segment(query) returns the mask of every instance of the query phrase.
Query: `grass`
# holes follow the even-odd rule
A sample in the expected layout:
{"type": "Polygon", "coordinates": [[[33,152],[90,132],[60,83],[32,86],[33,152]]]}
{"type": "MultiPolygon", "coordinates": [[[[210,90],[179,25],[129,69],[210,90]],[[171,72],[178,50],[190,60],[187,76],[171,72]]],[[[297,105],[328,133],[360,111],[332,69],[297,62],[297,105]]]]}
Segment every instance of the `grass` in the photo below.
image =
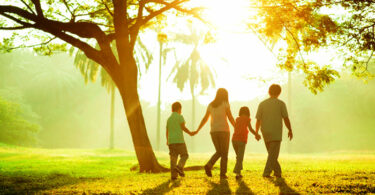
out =
{"type": "MultiPolygon", "coordinates": [[[[0,194],[117,194],[163,194],[167,193],[174,194],[263,194],[286,193],[346,193],[350,194],[367,193],[375,193],[375,153],[371,152],[363,153],[331,153],[327,154],[291,155],[281,154],[280,161],[283,171],[283,179],[265,179],[261,177],[266,158],[266,154],[246,154],[243,174],[245,178],[241,181],[236,181],[231,171],[234,167],[235,157],[231,155],[228,167],[229,180],[219,181],[219,168],[213,171],[214,177],[207,178],[202,170],[186,172],[186,177],[173,182],[169,181],[170,173],[152,174],[130,171],[131,167],[138,163],[133,152],[118,150],[110,150],[48,149],[22,148],[0,145],[0,194]]],[[[208,159],[210,154],[191,154],[186,166],[203,165],[208,159]]],[[[168,153],[157,153],[159,161],[164,165],[168,165],[168,153]]]]}

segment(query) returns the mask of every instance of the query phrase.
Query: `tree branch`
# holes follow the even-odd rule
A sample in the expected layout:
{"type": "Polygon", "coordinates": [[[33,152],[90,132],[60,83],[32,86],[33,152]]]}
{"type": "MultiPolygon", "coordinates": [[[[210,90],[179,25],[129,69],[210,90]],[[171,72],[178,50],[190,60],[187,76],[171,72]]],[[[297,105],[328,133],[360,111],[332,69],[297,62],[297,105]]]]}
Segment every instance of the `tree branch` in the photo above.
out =
{"type": "Polygon", "coordinates": [[[101,1],[105,6],[106,9],[109,14],[113,17],[114,15],[109,8],[106,2],[103,1],[105,0],[101,0],[101,1]]]}
{"type": "Polygon", "coordinates": [[[24,0],[20,0],[27,8],[31,13],[36,14],[32,9],[24,0]]]}
{"type": "Polygon", "coordinates": [[[32,26],[16,26],[14,27],[0,27],[0,30],[20,30],[28,28],[32,28],[32,26]]]}
{"type": "Polygon", "coordinates": [[[32,2],[33,2],[38,16],[40,17],[44,17],[43,12],[41,6],[40,0],[32,0],[32,2]]]}

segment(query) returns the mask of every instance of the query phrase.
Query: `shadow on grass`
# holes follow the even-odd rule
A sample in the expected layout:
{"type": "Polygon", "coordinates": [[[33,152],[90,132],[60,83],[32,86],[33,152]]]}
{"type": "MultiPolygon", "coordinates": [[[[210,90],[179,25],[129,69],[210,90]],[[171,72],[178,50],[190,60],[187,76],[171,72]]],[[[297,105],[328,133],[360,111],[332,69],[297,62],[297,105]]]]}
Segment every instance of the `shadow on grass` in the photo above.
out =
{"type": "Polygon", "coordinates": [[[291,188],[286,182],[284,178],[276,178],[275,180],[271,178],[267,178],[267,180],[271,181],[273,184],[279,188],[279,192],[281,192],[278,194],[300,194],[300,193],[291,188]]]}
{"type": "Polygon", "coordinates": [[[239,187],[237,189],[235,194],[247,194],[252,195],[254,194],[251,190],[241,178],[240,180],[236,180],[237,184],[238,182],[239,187]]]}
{"type": "Polygon", "coordinates": [[[223,194],[231,194],[231,190],[230,190],[228,181],[225,179],[220,179],[220,181],[219,183],[215,183],[206,179],[207,181],[212,187],[207,193],[208,195],[223,194]]]}
{"type": "Polygon", "coordinates": [[[99,178],[93,178],[73,177],[66,174],[54,173],[46,175],[28,175],[16,174],[12,173],[15,175],[8,175],[0,174],[0,194],[36,194],[41,191],[52,189],[67,185],[70,185],[87,181],[91,181],[101,179],[99,178]]]}
{"type": "Polygon", "coordinates": [[[146,189],[142,194],[146,195],[149,194],[163,194],[167,193],[172,190],[172,189],[180,186],[181,185],[180,180],[174,181],[169,180],[155,187],[150,189],[146,189]]]}

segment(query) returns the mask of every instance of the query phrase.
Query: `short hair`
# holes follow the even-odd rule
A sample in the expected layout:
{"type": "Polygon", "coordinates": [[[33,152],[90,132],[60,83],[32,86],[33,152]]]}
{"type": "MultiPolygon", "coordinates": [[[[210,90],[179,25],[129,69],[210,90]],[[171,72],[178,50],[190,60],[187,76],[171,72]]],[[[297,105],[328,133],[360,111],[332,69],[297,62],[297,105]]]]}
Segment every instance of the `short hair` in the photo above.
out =
{"type": "Polygon", "coordinates": [[[269,88],[269,94],[272,96],[279,96],[281,92],[281,86],[277,84],[272,84],[269,88]]]}
{"type": "Polygon", "coordinates": [[[242,107],[241,107],[239,111],[239,116],[245,116],[250,117],[250,111],[248,107],[246,106],[242,107]]]}
{"type": "Polygon", "coordinates": [[[172,112],[176,112],[182,108],[182,107],[180,102],[174,102],[172,105],[172,112]]]}

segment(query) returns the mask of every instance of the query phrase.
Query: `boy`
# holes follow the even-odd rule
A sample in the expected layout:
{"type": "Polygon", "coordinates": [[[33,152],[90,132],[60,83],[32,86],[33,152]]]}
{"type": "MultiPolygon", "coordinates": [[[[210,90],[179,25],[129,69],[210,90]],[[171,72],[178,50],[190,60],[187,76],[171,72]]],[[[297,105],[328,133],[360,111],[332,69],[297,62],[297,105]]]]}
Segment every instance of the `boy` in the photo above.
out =
{"type": "Polygon", "coordinates": [[[279,178],[281,177],[281,168],[278,159],[280,149],[280,145],[282,138],[282,120],[284,120],[285,126],[289,129],[288,136],[292,141],[293,135],[292,130],[288,116],[287,110],[286,106],[284,102],[278,99],[281,92],[281,87],[276,84],[272,84],[269,89],[269,93],[270,97],[259,104],[258,109],[256,116],[257,121],[256,124],[256,133],[258,133],[260,127],[267,150],[268,156],[265,168],[263,173],[263,177],[269,178],[272,171],[274,171],[274,175],[279,178]]]}
{"type": "Polygon", "coordinates": [[[176,181],[178,174],[182,177],[186,176],[183,171],[185,163],[188,158],[188,154],[182,131],[184,131],[191,136],[194,134],[188,130],[185,125],[185,121],[181,113],[182,105],[178,102],[172,103],[172,115],[168,118],[167,123],[166,132],[167,140],[167,144],[169,148],[170,153],[170,161],[171,179],[176,181]],[[180,154],[180,159],[176,167],[177,159],[180,154]]]}

